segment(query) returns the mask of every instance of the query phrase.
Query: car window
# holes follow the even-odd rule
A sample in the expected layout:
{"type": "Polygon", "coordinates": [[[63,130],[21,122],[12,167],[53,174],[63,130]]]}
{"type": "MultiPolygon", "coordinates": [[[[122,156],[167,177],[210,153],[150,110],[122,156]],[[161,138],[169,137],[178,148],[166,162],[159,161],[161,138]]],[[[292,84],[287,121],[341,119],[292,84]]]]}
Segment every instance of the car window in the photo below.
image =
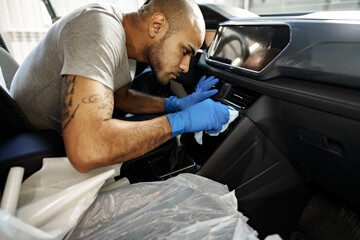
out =
{"type": "MultiPolygon", "coordinates": [[[[198,3],[224,4],[224,5],[242,8],[251,12],[258,14],[268,14],[291,13],[303,13],[323,11],[360,10],[360,0],[347,0],[337,1],[317,0],[310,1],[302,0],[194,0],[198,3]]],[[[62,16],[68,12],[78,7],[87,3],[94,2],[94,0],[79,0],[75,1],[71,0],[52,0],[50,1],[54,8],[57,15],[62,16]]],[[[125,11],[138,9],[146,0],[125,1],[123,0],[98,0],[95,2],[107,2],[115,4],[121,7],[125,11]]]]}
{"type": "Polygon", "coordinates": [[[326,1],[328,0],[314,0],[310,1],[302,0],[196,0],[196,2],[201,3],[209,3],[222,4],[242,8],[244,9],[260,15],[265,14],[293,13],[315,12],[318,11],[328,11],[351,10],[360,10],[360,1],[358,0],[326,1]]]}
{"type": "MultiPolygon", "coordinates": [[[[17,62],[21,63],[29,53],[37,44],[41,39],[54,21],[60,17],[85,4],[95,2],[103,3],[104,2],[111,3],[119,6],[124,12],[137,10],[146,0],[132,0],[128,1],[122,0],[52,0],[30,0],[26,1],[18,0],[4,0],[0,2],[0,7],[3,11],[0,15],[0,34],[10,52],[17,62]]],[[[360,10],[360,0],[343,0],[339,1],[317,0],[310,1],[302,0],[194,0],[199,3],[219,4],[241,8],[246,10],[263,16],[269,14],[282,14],[286,15],[328,11],[360,10]]],[[[353,13],[356,16],[358,12],[353,13]]]]}
{"type": "Polygon", "coordinates": [[[57,16],[59,17],[63,16],[72,11],[80,7],[89,3],[97,2],[98,3],[108,3],[116,5],[120,7],[124,12],[133,11],[137,9],[143,4],[144,0],[133,0],[129,1],[119,0],[79,0],[75,1],[71,0],[52,0],[50,2],[57,16]]]}

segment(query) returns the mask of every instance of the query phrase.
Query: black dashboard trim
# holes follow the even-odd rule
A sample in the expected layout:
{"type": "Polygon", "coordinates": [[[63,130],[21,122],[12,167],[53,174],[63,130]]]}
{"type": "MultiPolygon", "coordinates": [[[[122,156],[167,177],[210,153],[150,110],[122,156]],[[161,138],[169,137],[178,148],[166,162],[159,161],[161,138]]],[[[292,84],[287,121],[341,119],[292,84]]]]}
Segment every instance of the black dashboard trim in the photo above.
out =
{"type": "Polygon", "coordinates": [[[264,81],[260,81],[219,69],[208,65],[203,54],[198,62],[198,66],[204,70],[209,75],[214,75],[220,79],[230,83],[235,84],[266,95],[296,103],[313,108],[341,116],[360,121],[360,90],[319,83],[300,79],[288,78],[284,77],[272,79],[264,81]]]}

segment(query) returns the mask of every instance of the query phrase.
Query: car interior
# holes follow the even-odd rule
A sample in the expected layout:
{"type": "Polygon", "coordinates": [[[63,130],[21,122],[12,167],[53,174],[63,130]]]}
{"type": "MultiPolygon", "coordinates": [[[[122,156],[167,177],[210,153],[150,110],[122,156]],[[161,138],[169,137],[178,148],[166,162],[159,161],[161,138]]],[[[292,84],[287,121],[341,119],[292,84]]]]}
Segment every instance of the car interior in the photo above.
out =
{"type": "MultiPolygon", "coordinates": [[[[283,239],[302,240],[360,239],[360,173],[360,68],[360,20],[331,19],[331,14],[319,17],[316,13],[296,16],[260,16],[246,15],[231,7],[212,4],[199,4],[204,16],[208,33],[213,39],[209,45],[204,45],[192,60],[189,72],[176,80],[183,87],[182,92],[191,93],[202,75],[218,77],[219,81],[214,87],[219,91],[212,99],[230,106],[240,113],[223,133],[213,137],[204,132],[202,144],[197,143],[192,132],[173,139],[141,157],[123,163],[119,179],[125,177],[132,183],[164,180],[185,172],[197,174],[227,185],[230,191],[235,191],[238,202],[238,210],[249,218],[248,224],[258,231],[261,239],[270,234],[278,233],[283,239]]],[[[7,51],[3,42],[0,51],[0,64],[6,84],[1,87],[0,102],[2,117],[0,148],[0,194],[3,189],[9,169],[13,166],[22,166],[26,169],[24,179],[41,168],[43,157],[63,157],[65,153],[61,135],[54,131],[34,129],[6,90],[10,85],[11,79],[18,66],[7,51]]]]}

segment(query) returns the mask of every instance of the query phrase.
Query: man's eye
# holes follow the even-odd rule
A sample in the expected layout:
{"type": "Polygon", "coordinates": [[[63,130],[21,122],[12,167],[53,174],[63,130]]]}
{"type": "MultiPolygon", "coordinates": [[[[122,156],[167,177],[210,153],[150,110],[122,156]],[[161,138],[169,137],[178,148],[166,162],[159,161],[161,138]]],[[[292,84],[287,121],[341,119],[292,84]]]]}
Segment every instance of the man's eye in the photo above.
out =
{"type": "Polygon", "coordinates": [[[183,54],[186,55],[190,52],[189,50],[184,48],[183,50],[183,54]]]}

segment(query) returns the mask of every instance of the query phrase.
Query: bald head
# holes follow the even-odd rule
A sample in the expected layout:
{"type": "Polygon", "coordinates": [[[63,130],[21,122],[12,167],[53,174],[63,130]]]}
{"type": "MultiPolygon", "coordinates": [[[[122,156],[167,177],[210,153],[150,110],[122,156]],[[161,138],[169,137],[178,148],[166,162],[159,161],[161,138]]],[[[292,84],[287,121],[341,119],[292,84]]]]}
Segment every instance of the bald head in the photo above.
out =
{"type": "Polygon", "coordinates": [[[137,12],[123,13],[123,24],[126,36],[126,48],[129,58],[142,62],[149,63],[158,80],[163,84],[167,84],[171,79],[175,79],[189,70],[189,65],[191,56],[195,55],[203,43],[205,38],[205,23],[199,6],[192,0],[148,0],[137,12]]]}
{"type": "Polygon", "coordinates": [[[148,0],[141,8],[140,13],[146,17],[151,16],[157,13],[162,13],[166,18],[169,24],[169,29],[166,36],[169,36],[183,28],[191,26],[195,28],[199,31],[205,34],[205,23],[200,9],[196,2],[192,0],[148,0]]]}

